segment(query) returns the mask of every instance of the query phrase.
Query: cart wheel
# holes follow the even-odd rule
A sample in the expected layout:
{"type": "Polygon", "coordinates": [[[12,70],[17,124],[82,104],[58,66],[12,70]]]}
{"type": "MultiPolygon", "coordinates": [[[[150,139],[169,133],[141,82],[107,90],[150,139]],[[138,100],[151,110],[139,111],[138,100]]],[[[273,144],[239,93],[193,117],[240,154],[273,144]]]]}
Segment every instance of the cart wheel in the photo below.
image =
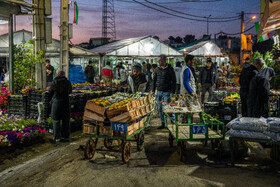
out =
{"type": "Polygon", "coordinates": [[[182,160],[183,162],[183,155],[184,147],[183,149],[184,145],[183,147],[183,142],[177,142],[177,152],[179,156],[181,162],[182,160]]]}
{"type": "Polygon", "coordinates": [[[144,148],[144,135],[143,131],[141,131],[138,136],[137,141],[137,151],[142,151],[144,148]]]}
{"type": "Polygon", "coordinates": [[[169,133],[169,139],[168,137],[169,142],[169,146],[172,147],[173,147],[173,142],[174,138],[170,132],[169,133]]]}
{"type": "Polygon", "coordinates": [[[113,140],[108,138],[105,138],[104,141],[104,146],[108,149],[112,149],[112,146],[113,140]]]}
{"type": "Polygon", "coordinates": [[[123,145],[122,154],[122,159],[124,163],[127,163],[129,161],[131,154],[132,150],[131,149],[131,144],[129,142],[125,142],[123,145]]]}
{"type": "Polygon", "coordinates": [[[89,159],[88,160],[92,159],[95,153],[96,149],[97,138],[96,140],[91,139],[87,141],[85,145],[84,155],[85,159],[89,159]]]}

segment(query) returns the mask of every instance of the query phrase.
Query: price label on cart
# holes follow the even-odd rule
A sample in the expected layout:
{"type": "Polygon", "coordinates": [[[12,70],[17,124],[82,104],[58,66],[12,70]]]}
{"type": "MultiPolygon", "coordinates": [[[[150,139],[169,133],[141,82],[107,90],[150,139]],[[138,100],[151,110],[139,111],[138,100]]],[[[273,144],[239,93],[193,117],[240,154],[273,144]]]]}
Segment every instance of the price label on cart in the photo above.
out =
{"type": "Polygon", "coordinates": [[[198,126],[192,126],[191,129],[191,133],[194,134],[205,134],[206,132],[206,128],[208,127],[200,125],[198,126]]]}
{"type": "Polygon", "coordinates": [[[115,123],[113,123],[112,126],[112,130],[115,131],[123,132],[127,132],[127,124],[115,123]]]}

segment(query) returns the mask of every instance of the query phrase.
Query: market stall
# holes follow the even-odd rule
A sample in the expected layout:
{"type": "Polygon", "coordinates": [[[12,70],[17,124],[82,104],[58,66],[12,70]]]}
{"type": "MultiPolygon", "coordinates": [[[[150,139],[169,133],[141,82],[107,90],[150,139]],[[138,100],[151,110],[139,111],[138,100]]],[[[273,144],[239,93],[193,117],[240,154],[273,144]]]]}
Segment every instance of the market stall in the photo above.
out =
{"type": "Polygon", "coordinates": [[[210,40],[209,40],[201,39],[203,40],[198,40],[192,43],[186,45],[182,47],[178,48],[178,50],[186,55],[191,55],[196,56],[194,57],[202,62],[206,62],[207,57],[208,58],[212,58],[212,61],[218,63],[218,66],[222,65],[222,63],[226,63],[229,62],[229,58],[226,54],[222,53],[222,49],[210,40]]]}
{"type": "Polygon", "coordinates": [[[100,72],[104,64],[104,62],[111,57],[115,59],[114,64],[115,66],[120,61],[128,61],[130,66],[134,62],[140,62],[145,61],[151,63],[155,61],[159,55],[163,54],[167,56],[168,60],[176,58],[182,58],[183,54],[167,45],[157,40],[150,36],[145,36],[143,37],[131,38],[112,42],[95,48],[91,49],[91,51],[99,54],[99,64],[100,72]]]}

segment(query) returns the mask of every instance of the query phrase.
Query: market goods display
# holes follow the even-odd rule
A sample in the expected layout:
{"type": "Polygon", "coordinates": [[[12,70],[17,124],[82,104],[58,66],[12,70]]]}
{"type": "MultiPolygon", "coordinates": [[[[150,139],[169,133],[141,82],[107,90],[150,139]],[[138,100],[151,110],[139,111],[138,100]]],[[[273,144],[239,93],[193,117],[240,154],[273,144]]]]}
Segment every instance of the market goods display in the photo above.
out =
{"type": "Polygon", "coordinates": [[[269,140],[276,141],[276,142],[280,140],[280,118],[267,118],[269,119],[263,118],[254,118],[245,117],[241,118],[237,118],[228,123],[226,127],[231,129],[226,133],[229,135],[233,137],[247,138],[252,139],[256,139],[269,140]]]}
{"type": "Polygon", "coordinates": [[[228,135],[232,137],[244,138],[253,139],[268,140],[272,139],[271,138],[263,133],[259,132],[248,131],[238,130],[234,130],[232,129],[228,131],[227,134],[228,135]]]}
{"type": "Polygon", "coordinates": [[[188,95],[171,95],[171,102],[169,103],[163,103],[163,112],[168,113],[197,113],[202,111],[200,104],[197,98],[192,97],[188,95]]]}
{"type": "Polygon", "coordinates": [[[264,118],[254,118],[245,117],[241,118],[237,118],[228,123],[226,126],[228,128],[236,130],[243,130],[248,131],[261,132],[266,131],[268,127],[267,120],[264,118]]]}
{"type": "Polygon", "coordinates": [[[232,94],[223,99],[223,103],[227,104],[231,104],[238,101],[240,99],[240,95],[237,93],[233,93],[235,94],[232,94]]]}
{"type": "MultiPolygon", "coordinates": [[[[91,132],[100,132],[100,127],[111,126],[110,122],[111,123],[122,124],[126,124],[126,128],[125,131],[127,136],[131,135],[139,129],[143,127],[147,119],[146,116],[148,114],[153,110],[154,106],[153,97],[149,94],[138,93],[130,95],[126,93],[116,93],[111,96],[105,97],[101,99],[88,100],[85,108],[84,119],[86,128],[84,128],[84,133],[87,134],[91,132]],[[95,125],[99,127],[99,129],[92,130],[92,128],[88,125],[95,125]],[[95,122],[94,124],[91,122],[95,122]],[[87,124],[85,123],[90,122],[87,124]]],[[[124,133],[120,133],[117,135],[121,135],[124,133]]]]}
{"type": "Polygon", "coordinates": [[[0,147],[4,146],[13,146],[18,144],[22,144],[29,143],[36,139],[37,138],[41,137],[44,135],[45,131],[46,130],[42,129],[36,125],[36,121],[33,119],[24,119],[23,117],[19,116],[8,116],[8,115],[1,112],[0,115],[0,147]]]}

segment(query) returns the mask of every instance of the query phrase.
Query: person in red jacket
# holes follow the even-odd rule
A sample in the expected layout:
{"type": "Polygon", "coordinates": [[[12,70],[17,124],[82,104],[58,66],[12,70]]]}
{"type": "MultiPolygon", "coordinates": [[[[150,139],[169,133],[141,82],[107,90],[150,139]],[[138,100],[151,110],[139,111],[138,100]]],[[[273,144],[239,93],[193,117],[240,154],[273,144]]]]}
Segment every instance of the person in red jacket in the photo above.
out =
{"type": "Polygon", "coordinates": [[[106,65],[102,70],[102,77],[104,81],[105,85],[110,85],[112,84],[113,74],[112,68],[111,68],[109,60],[108,62],[107,60],[106,65]]]}

